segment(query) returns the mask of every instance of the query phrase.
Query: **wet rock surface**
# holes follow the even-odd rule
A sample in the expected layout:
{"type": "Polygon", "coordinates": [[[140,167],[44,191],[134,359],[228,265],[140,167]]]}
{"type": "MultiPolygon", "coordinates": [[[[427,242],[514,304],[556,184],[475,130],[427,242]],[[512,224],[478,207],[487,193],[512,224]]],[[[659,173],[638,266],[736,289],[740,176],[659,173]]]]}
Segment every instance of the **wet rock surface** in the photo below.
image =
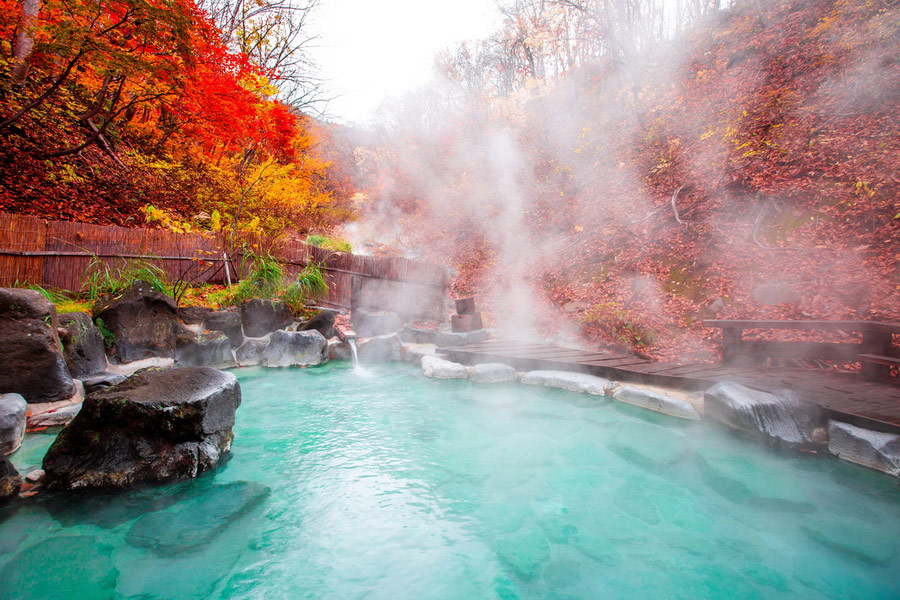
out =
{"type": "Polygon", "coordinates": [[[10,393],[0,395],[0,454],[7,455],[11,454],[19,448],[23,438],[26,426],[27,403],[20,394],[10,393]]]}
{"type": "Polygon", "coordinates": [[[498,383],[511,381],[515,381],[518,376],[517,371],[512,367],[508,365],[499,363],[484,363],[473,366],[470,377],[473,382],[482,383],[498,383]]]}
{"type": "Polygon", "coordinates": [[[566,371],[544,370],[538,370],[525,373],[520,380],[525,384],[550,387],[600,396],[604,396],[606,388],[610,383],[607,379],[587,374],[566,371]]]}
{"type": "Polygon", "coordinates": [[[305,366],[313,366],[327,362],[327,341],[317,330],[296,332],[278,331],[270,334],[268,344],[262,349],[260,365],[268,367],[305,366]]]}
{"type": "Polygon", "coordinates": [[[118,385],[89,395],[78,415],[59,435],[44,457],[43,467],[46,472],[48,489],[69,489],[99,487],[127,487],[137,483],[189,478],[215,466],[230,448],[235,412],[241,401],[240,387],[234,375],[207,367],[186,367],[167,370],[148,370],[137,373],[118,385]]]}
{"type": "Polygon", "coordinates": [[[473,331],[456,333],[454,332],[438,332],[435,337],[434,342],[438,348],[443,348],[448,347],[463,346],[481,342],[488,339],[488,335],[487,331],[483,329],[473,331]]]}
{"type": "Polygon", "coordinates": [[[17,495],[22,484],[22,479],[18,472],[5,455],[0,454],[0,503],[17,495]]]}
{"type": "Polygon", "coordinates": [[[358,345],[358,359],[360,363],[374,363],[400,361],[402,344],[400,337],[396,334],[388,334],[361,340],[358,345]]]}
{"type": "Polygon", "coordinates": [[[130,546],[149,549],[164,556],[168,556],[200,547],[207,544],[248,511],[263,501],[269,495],[269,489],[259,483],[242,481],[210,486],[200,495],[175,505],[171,510],[154,512],[140,517],[129,530],[126,541],[130,546]]]}
{"type": "Polygon", "coordinates": [[[0,392],[21,394],[28,402],[52,402],[67,399],[76,392],[67,366],[62,354],[57,331],[58,321],[55,306],[35,290],[0,288],[0,342],[3,348],[0,372],[0,392]]]}
{"type": "Polygon", "coordinates": [[[900,477],[900,435],[878,432],[865,429],[849,424],[836,421],[828,421],[829,452],[841,459],[877,470],[896,477],[900,477]]]}
{"type": "Polygon", "coordinates": [[[729,427],[762,437],[768,441],[786,446],[801,447],[814,445],[815,430],[824,425],[821,409],[815,404],[803,402],[791,396],[786,391],[782,396],[756,390],[732,383],[718,383],[707,390],[704,396],[704,413],[707,418],[721,423],[729,427]]]}
{"type": "Polygon", "coordinates": [[[358,308],[352,314],[351,320],[355,332],[361,337],[373,337],[391,334],[396,332],[402,327],[402,319],[396,313],[390,312],[381,312],[358,308]]]}
{"type": "Polygon", "coordinates": [[[120,296],[105,300],[94,307],[93,316],[97,323],[101,318],[103,323],[115,338],[108,352],[120,364],[151,357],[173,357],[176,349],[176,336],[179,330],[179,321],[175,301],[170,297],[152,289],[149,283],[142,281],[136,281],[120,296]]]}
{"type": "Polygon", "coordinates": [[[61,336],[64,351],[63,355],[72,377],[79,378],[104,371],[107,364],[104,342],[101,333],[92,320],[89,314],[80,312],[66,313],[58,315],[59,326],[66,333],[61,336]]]}
{"type": "Polygon", "coordinates": [[[248,337],[261,337],[272,332],[283,329],[293,323],[293,317],[287,305],[281,301],[255,298],[243,303],[240,308],[240,316],[244,334],[248,337]]]}
{"type": "Polygon", "coordinates": [[[224,368],[235,364],[229,339],[224,333],[217,331],[208,333],[182,333],[177,336],[175,362],[175,366],[207,366],[219,368],[224,368]]]}
{"type": "Polygon", "coordinates": [[[467,370],[464,365],[439,358],[435,356],[422,356],[421,363],[423,373],[426,377],[440,379],[468,379],[468,374],[467,370]]]}
{"type": "Polygon", "coordinates": [[[683,400],[669,396],[653,390],[649,390],[627,385],[622,385],[612,394],[613,398],[621,402],[644,408],[679,418],[696,420],[700,417],[693,405],[683,400]]]}

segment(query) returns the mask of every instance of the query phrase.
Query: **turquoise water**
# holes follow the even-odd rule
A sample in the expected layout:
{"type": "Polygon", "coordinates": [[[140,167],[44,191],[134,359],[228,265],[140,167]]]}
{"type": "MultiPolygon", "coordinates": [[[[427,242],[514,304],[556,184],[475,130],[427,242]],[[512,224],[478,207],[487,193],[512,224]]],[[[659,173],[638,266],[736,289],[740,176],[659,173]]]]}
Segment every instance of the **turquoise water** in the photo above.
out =
{"type": "MultiPolygon", "coordinates": [[[[311,369],[238,369],[244,395],[236,426],[232,459],[223,467],[195,481],[119,494],[49,495],[0,509],[0,598],[376,598],[397,599],[568,598],[900,598],[900,497],[897,483],[886,476],[814,455],[779,454],[703,423],[687,423],[603,399],[513,384],[496,386],[426,380],[417,369],[394,366],[355,372],[340,362],[311,369]]],[[[33,436],[15,457],[19,467],[38,463],[50,436],[33,436]]]]}

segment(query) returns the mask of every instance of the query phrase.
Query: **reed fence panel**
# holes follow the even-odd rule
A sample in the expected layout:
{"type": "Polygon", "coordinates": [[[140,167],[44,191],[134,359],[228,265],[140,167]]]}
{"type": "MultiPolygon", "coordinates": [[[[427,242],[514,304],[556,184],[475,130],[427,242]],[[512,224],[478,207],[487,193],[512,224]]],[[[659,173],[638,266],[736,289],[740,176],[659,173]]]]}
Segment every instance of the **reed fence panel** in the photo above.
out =
{"type": "Polygon", "coordinates": [[[345,309],[360,307],[394,311],[409,319],[417,318],[445,321],[447,317],[450,281],[447,271],[439,266],[398,257],[363,256],[331,251],[290,239],[273,240],[253,235],[242,235],[232,251],[226,243],[228,236],[221,233],[178,234],[162,230],[97,225],[72,222],[46,221],[35,217],[0,213],[0,287],[32,284],[75,291],[81,288],[92,261],[100,261],[113,268],[123,266],[128,260],[141,259],[160,267],[171,281],[222,283],[226,281],[226,254],[228,271],[234,283],[247,274],[249,267],[243,248],[270,253],[283,262],[289,275],[294,278],[310,261],[323,266],[330,291],[320,304],[345,309]]]}

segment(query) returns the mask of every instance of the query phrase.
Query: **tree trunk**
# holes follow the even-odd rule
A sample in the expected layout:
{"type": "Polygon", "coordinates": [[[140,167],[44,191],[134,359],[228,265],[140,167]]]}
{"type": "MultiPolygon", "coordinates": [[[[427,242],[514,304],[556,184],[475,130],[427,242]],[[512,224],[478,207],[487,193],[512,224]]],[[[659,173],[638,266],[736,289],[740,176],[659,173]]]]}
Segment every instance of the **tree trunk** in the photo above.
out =
{"type": "Polygon", "coordinates": [[[13,82],[18,85],[23,85],[27,75],[30,58],[34,48],[35,38],[34,31],[37,24],[40,7],[40,0],[22,0],[22,12],[15,42],[11,75],[13,82]]]}

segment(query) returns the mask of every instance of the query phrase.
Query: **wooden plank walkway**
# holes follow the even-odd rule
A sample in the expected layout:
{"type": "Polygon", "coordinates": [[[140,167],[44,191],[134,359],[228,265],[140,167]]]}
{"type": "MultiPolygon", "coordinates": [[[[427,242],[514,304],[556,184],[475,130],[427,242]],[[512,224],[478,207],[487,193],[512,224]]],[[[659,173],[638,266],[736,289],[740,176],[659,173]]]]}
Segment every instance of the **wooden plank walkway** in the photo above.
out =
{"type": "Polygon", "coordinates": [[[746,366],[727,366],[712,364],[688,364],[660,363],[633,356],[600,351],[593,352],[558,347],[546,344],[493,339],[478,344],[439,349],[453,361],[468,364],[495,362],[509,364],[520,370],[552,369],[583,372],[620,381],[630,381],[690,390],[703,390],[720,381],[727,381],[770,392],[786,389],[794,391],[800,398],[820,405],[829,417],[880,431],[900,433],[900,385],[889,382],[871,382],[854,373],[840,373],[811,369],[746,366]]]}

